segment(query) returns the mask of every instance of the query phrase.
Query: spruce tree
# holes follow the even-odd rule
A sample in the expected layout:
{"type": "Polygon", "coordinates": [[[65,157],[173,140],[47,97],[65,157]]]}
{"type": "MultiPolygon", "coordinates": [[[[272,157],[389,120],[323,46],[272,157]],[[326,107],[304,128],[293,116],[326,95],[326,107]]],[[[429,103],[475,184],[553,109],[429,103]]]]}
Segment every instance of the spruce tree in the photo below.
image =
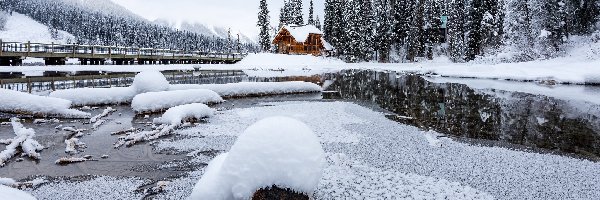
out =
{"type": "Polygon", "coordinates": [[[504,42],[507,47],[507,51],[514,54],[517,54],[515,59],[522,61],[531,60],[534,58],[533,51],[534,37],[530,30],[532,30],[531,19],[529,4],[529,0],[506,0],[506,14],[503,27],[504,29],[504,42]]]}
{"type": "Polygon", "coordinates": [[[314,18],[314,5],[313,0],[310,0],[309,8],[309,12],[308,21],[307,23],[310,25],[316,25],[314,18]]]}
{"type": "Polygon", "coordinates": [[[319,29],[320,30],[322,30],[322,27],[320,17],[317,15],[315,22],[315,27],[319,29]]]}
{"type": "Polygon", "coordinates": [[[269,15],[268,6],[266,0],[260,0],[260,11],[258,14],[258,19],[257,26],[258,26],[260,30],[259,37],[259,45],[261,46],[261,50],[265,52],[270,50],[271,46],[270,36],[269,32],[270,28],[270,19],[269,15]]]}
{"type": "Polygon", "coordinates": [[[374,37],[374,21],[373,6],[371,0],[356,0],[357,2],[359,15],[358,18],[359,22],[358,24],[361,37],[360,38],[359,48],[360,50],[358,57],[362,60],[366,61],[370,61],[372,58],[372,54],[374,50],[373,43],[374,37]]]}
{"type": "Polygon", "coordinates": [[[448,47],[449,57],[452,61],[457,62],[463,62],[464,60],[465,43],[464,36],[464,0],[452,0],[449,10],[447,33],[448,37],[448,47]]]}
{"type": "Polygon", "coordinates": [[[290,0],[289,5],[289,23],[291,24],[300,25],[304,25],[303,12],[302,13],[303,9],[302,0],[290,0]]]}
{"type": "Polygon", "coordinates": [[[374,40],[375,42],[374,48],[378,55],[378,61],[381,62],[386,63],[390,61],[389,56],[391,47],[392,39],[392,31],[391,14],[390,16],[391,9],[390,0],[375,0],[375,10],[374,8],[375,16],[375,28],[376,32],[374,40]]]}

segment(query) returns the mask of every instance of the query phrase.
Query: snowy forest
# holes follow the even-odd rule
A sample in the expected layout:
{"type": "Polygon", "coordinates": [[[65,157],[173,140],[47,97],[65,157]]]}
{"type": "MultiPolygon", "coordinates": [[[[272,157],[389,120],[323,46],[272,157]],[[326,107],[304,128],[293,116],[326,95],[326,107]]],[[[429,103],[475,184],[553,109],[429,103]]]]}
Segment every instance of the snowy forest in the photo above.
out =
{"type": "MultiPolygon", "coordinates": [[[[518,62],[549,58],[560,56],[563,51],[563,45],[574,35],[582,35],[600,39],[599,27],[600,1],[596,0],[388,0],[325,0],[325,12],[323,28],[319,20],[312,17],[312,0],[310,4],[308,22],[304,21],[302,10],[302,0],[287,0],[281,11],[279,28],[284,24],[312,24],[323,30],[325,39],[334,46],[339,57],[349,62],[377,61],[382,62],[413,62],[422,59],[432,59],[439,56],[445,56],[455,62],[466,62],[490,57],[501,58],[500,62],[518,62]]],[[[259,26],[265,24],[259,22],[259,26]]]]}
{"type": "Polygon", "coordinates": [[[51,33],[61,30],[72,34],[77,39],[73,43],[92,45],[121,46],[147,48],[173,49],[208,52],[255,52],[257,48],[256,44],[238,42],[235,36],[226,39],[205,36],[187,31],[176,30],[170,27],[150,22],[126,11],[107,11],[91,6],[82,6],[81,2],[70,0],[2,0],[0,4],[2,11],[9,13],[16,12],[24,14],[49,27],[51,33]]]}

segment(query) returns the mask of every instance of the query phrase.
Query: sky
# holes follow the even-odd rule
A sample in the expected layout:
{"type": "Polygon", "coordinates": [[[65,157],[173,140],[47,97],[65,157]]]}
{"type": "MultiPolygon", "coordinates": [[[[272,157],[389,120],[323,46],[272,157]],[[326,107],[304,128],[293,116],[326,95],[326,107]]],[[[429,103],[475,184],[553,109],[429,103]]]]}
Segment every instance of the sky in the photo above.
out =
{"type": "MultiPolygon", "coordinates": [[[[256,38],[259,31],[256,25],[257,21],[257,14],[259,11],[259,0],[112,0],[112,1],[125,7],[135,13],[149,20],[164,19],[178,24],[184,21],[189,22],[197,22],[209,25],[231,28],[233,32],[240,32],[252,38],[256,38]]],[[[271,18],[271,26],[278,26],[280,10],[283,5],[283,0],[267,0],[271,18]]],[[[324,0],[314,0],[315,8],[315,18],[318,14],[323,21],[324,0]]],[[[303,0],[303,5],[305,20],[308,18],[308,9],[310,0],[303,0]]]]}

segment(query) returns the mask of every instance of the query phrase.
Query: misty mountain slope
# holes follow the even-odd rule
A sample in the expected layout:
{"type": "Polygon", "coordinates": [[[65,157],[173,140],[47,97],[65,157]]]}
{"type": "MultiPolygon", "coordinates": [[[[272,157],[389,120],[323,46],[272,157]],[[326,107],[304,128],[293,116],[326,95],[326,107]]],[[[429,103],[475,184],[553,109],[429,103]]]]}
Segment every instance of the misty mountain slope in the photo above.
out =
{"type": "MultiPolygon", "coordinates": [[[[225,39],[208,36],[189,31],[181,30],[151,22],[108,0],[93,1],[89,0],[4,0],[0,6],[3,11],[21,13],[44,25],[48,26],[50,30],[61,30],[72,34],[75,38],[75,42],[80,44],[97,45],[123,46],[151,48],[178,49],[211,52],[234,52],[238,48],[235,40],[229,41],[225,39]]],[[[239,45],[242,52],[256,52],[255,44],[245,43],[239,45]]]]}
{"type": "Polygon", "coordinates": [[[32,41],[30,42],[49,43],[70,43],[75,41],[75,37],[67,32],[54,30],[50,30],[49,27],[38,22],[25,15],[15,12],[10,15],[2,11],[0,14],[6,16],[6,20],[5,25],[0,31],[0,38],[5,42],[25,42],[32,41]]]}

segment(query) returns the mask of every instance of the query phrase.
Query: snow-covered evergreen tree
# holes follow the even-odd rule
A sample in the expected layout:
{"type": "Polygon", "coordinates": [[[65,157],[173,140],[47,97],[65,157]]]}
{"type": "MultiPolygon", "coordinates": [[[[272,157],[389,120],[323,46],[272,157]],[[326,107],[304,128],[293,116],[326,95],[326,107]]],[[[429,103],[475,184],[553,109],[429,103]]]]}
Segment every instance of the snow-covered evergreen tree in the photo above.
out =
{"type": "Polygon", "coordinates": [[[261,47],[262,51],[269,51],[271,48],[270,33],[269,35],[270,27],[270,18],[269,14],[268,7],[266,0],[260,0],[260,11],[258,14],[258,19],[257,26],[258,26],[260,30],[259,37],[259,44],[261,47]]]}
{"type": "Polygon", "coordinates": [[[319,30],[323,30],[322,29],[321,21],[320,18],[318,14],[316,17],[315,23],[315,27],[319,29],[319,30]]]}
{"type": "Polygon", "coordinates": [[[531,34],[532,28],[529,2],[530,0],[506,0],[505,12],[506,12],[504,24],[504,34],[505,38],[504,42],[507,47],[507,51],[510,53],[515,54],[517,60],[530,60],[534,58],[532,46],[533,47],[535,37],[531,34]]]}
{"type": "Polygon", "coordinates": [[[307,24],[312,25],[316,25],[314,17],[314,5],[313,0],[310,0],[309,9],[309,13],[308,20],[307,24]]]}
{"type": "Polygon", "coordinates": [[[291,24],[300,25],[304,25],[303,11],[303,7],[302,0],[290,0],[289,5],[289,10],[290,18],[288,22],[291,24]]]}
{"type": "Polygon", "coordinates": [[[345,4],[345,0],[325,0],[325,16],[323,30],[325,35],[324,36],[326,40],[336,48],[340,54],[343,49],[344,37],[346,33],[344,29],[346,27],[345,23],[344,12],[345,4]]]}
{"type": "Polygon", "coordinates": [[[378,61],[381,62],[386,63],[390,61],[389,55],[392,43],[392,18],[390,13],[391,11],[391,7],[390,0],[374,0],[375,24],[375,28],[376,32],[374,41],[376,42],[374,46],[378,56],[378,61]]]}
{"type": "Polygon", "coordinates": [[[362,2],[359,0],[349,0],[345,2],[343,15],[344,27],[344,37],[342,37],[340,48],[340,52],[348,62],[356,62],[361,61],[363,54],[361,47],[361,42],[363,41],[362,28],[363,23],[361,20],[360,3],[362,2]]]}
{"type": "Polygon", "coordinates": [[[465,33],[464,30],[464,17],[465,13],[463,0],[452,0],[449,7],[448,26],[447,30],[448,40],[448,50],[450,59],[455,62],[464,62],[464,54],[466,46],[464,38],[465,33]]]}
{"type": "Polygon", "coordinates": [[[375,33],[374,28],[375,22],[373,10],[372,0],[358,0],[357,4],[359,5],[359,14],[358,18],[359,22],[359,28],[361,35],[361,39],[359,45],[360,53],[359,58],[364,61],[368,61],[372,60],[374,48],[374,35],[375,33]]]}

